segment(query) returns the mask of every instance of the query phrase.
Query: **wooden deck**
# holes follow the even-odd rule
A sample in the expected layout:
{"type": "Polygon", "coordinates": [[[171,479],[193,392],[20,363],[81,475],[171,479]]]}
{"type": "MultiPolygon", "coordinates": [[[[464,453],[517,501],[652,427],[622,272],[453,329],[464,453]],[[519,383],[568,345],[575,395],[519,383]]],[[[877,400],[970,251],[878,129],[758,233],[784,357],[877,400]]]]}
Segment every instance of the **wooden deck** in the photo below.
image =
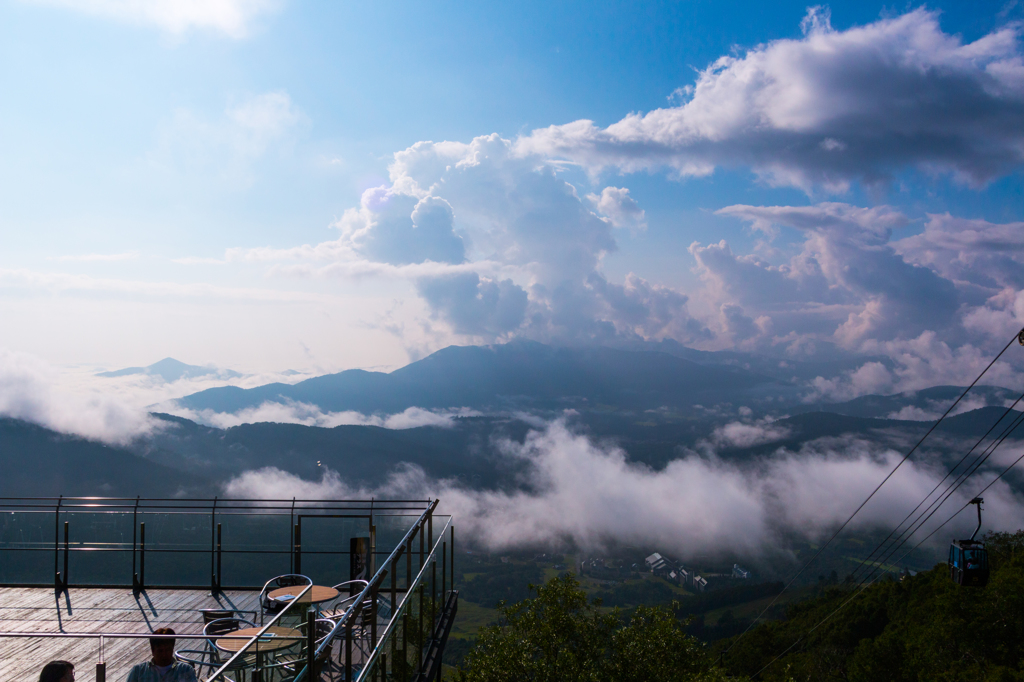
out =
{"type": "MultiPolygon", "coordinates": [[[[202,632],[202,619],[197,609],[218,608],[257,611],[258,591],[227,591],[212,597],[209,590],[146,590],[137,599],[129,589],[105,589],[73,588],[56,599],[53,588],[0,588],[0,632],[79,633],[148,633],[160,627],[170,627],[180,634],[198,634],[202,632]]],[[[76,682],[94,682],[95,666],[99,659],[99,639],[0,637],[0,680],[34,682],[46,661],[61,659],[75,663],[76,682]]],[[[118,682],[125,680],[132,665],[149,658],[149,646],[145,640],[104,639],[104,654],[107,681],[118,682]]],[[[201,642],[190,646],[179,640],[176,648],[202,649],[201,642]]]]}

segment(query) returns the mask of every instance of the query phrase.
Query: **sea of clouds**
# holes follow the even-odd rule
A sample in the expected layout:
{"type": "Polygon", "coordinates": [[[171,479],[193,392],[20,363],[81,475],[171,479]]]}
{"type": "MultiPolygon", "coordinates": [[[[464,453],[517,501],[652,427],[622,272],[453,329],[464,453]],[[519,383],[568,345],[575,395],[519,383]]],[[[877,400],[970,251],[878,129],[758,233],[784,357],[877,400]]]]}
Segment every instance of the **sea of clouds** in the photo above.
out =
{"type": "MultiPolygon", "coordinates": [[[[901,459],[903,454],[857,438],[822,439],[753,463],[738,464],[719,458],[711,446],[684,453],[659,471],[630,460],[623,450],[574,431],[562,418],[530,431],[524,442],[505,441],[499,444],[504,455],[526,464],[520,479],[504,490],[477,490],[453,480],[433,479],[411,464],[393,473],[383,485],[370,488],[350,485],[338,472],[326,470],[319,480],[307,480],[273,467],[245,472],[225,484],[226,495],[240,497],[331,499],[382,497],[440,498],[439,512],[456,515],[460,533],[493,550],[544,545],[598,549],[617,544],[652,545],[681,556],[728,553],[756,556],[771,552],[797,537],[817,541],[841,524],[901,459]]],[[[854,519],[851,529],[890,529],[936,486],[945,474],[940,465],[908,460],[854,519]]],[[[1017,530],[1024,507],[1024,498],[1002,480],[986,492],[986,529],[1017,530]]],[[[769,425],[722,429],[743,442],[767,442],[781,435],[769,425]]],[[[972,489],[955,493],[917,538],[922,538],[972,497],[972,489]]],[[[962,514],[935,541],[941,544],[953,534],[973,530],[971,519],[962,514]]],[[[993,459],[1001,467],[1024,452],[1024,447],[1013,445],[993,459]]],[[[988,471],[978,478],[986,483],[995,476],[988,471]]]]}

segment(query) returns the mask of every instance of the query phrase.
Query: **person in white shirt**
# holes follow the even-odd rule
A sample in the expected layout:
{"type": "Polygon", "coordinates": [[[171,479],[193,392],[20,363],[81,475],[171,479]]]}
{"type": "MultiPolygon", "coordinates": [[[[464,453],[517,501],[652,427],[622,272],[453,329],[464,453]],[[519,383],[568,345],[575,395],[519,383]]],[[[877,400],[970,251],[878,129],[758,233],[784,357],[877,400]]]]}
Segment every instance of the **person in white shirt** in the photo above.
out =
{"type": "MultiPolygon", "coordinates": [[[[136,664],[130,672],[126,682],[197,682],[197,678],[194,670],[191,665],[175,660],[174,655],[174,648],[175,640],[166,638],[150,639],[152,656],[151,660],[136,664]]],[[[159,628],[152,634],[163,635],[175,635],[174,629],[169,628],[159,628]]]]}

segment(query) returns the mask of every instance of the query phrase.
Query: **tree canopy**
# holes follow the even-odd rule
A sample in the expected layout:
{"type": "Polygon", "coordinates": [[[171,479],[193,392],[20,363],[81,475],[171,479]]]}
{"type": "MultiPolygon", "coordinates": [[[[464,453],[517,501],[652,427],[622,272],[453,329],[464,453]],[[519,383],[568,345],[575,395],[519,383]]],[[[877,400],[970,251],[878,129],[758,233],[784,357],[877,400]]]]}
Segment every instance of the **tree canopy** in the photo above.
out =
{"type": "Polygon", "coordinates": [[[599,600],[590,601],[573,575],[565,574],[540,587],[530,586],[537,595],[514,604],[500,606],[501,621],[496,625],[482,628],[476,646],[466,656],[455,678],[462,682],[710,682],[726,679],[715,667],[708,649],[700,642],[687,634],[670,608],[640,606],[625,620],[620,610],[602,611],[599,600]]]}

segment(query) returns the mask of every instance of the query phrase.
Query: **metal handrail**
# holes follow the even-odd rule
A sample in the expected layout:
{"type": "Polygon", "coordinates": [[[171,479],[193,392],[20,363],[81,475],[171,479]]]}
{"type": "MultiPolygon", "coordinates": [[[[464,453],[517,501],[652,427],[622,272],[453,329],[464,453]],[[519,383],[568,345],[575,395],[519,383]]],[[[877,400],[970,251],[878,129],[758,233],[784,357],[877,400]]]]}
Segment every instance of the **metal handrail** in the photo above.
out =
{"type": "Polygon", "coordinates": [[[428,566],[442,544],[445,533],[452,525],[453,518],[449,517],[447,522],[439,534],[437,540],[426,557],[414,581],[411,582],[400,605],[392,608],[391,620],[379,638],[375,647],[368,657],[359,675],[354,682],[360,682],[378,658],[389,636],[396,627],[402,614],[405,610],[410,596],[413,592],[412,586],[421,584],[428,566]]]}
{"type": "MultiPolygon", "coordinates": [[[[226,634],[213,636],[200,634],[187,634],[159,635],[151,633],[113,633],[107,632],[97,633],[75,632],[29,632],[15,631],[13,632],[0,632],[0,637],[54,639],[65,638],[86,639],[90,638],[97,639],[160,639],[207,640],[213,638],[218,639],[252,640],[254,636],[246,635],[236,635],[226,634]]],[[[275,636],[274,640],[305,640],[304,636],[275,636]]]]}
{"type": "MultiPolygon", "coordinates": [[[[393,570],[393,564],[417,530],[422,531],[427,518],[432,514],[439,501],[435,498],[417,521],[409,530],[375,574],[335,625],[329,634],[325,636],[315,653],[315,658],[319,658],[323,652],[333,645],[333,640],[343,629],[348,623],[356,609],[361,607],[363,603],[372,592],[372,588],[376,587],[383,579],[389,569],[393,570]]],[[[305,668],[295,676],[295,682],[306,679],[310,672],[305,668]]],[[[389,625],[394,623],[399,612],[392,604],[392,615],[389,625]]],[[[401,604],[404,606],[411,591],[408,588],[401,604]]]]}

